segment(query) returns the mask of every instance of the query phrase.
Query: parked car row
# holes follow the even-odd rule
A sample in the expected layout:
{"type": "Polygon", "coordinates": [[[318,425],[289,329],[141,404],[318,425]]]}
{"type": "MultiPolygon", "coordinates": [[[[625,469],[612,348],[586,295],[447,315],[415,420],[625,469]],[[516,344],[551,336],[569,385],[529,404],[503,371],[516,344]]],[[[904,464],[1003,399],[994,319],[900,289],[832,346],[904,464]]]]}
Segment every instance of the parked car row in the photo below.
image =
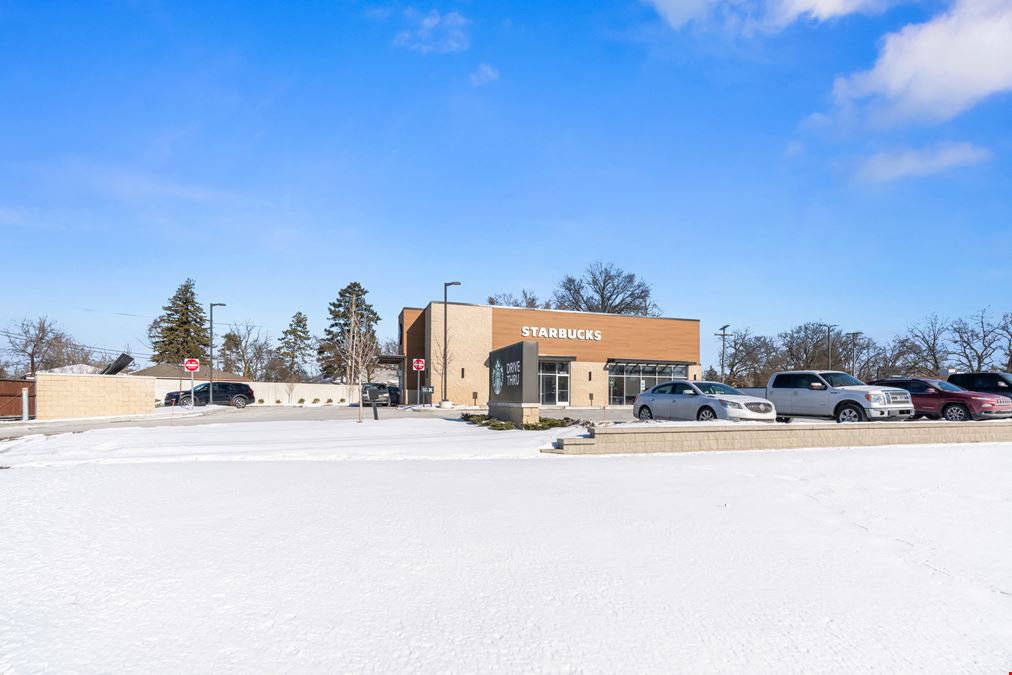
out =
{"type": "Polygon", "coordinates": [[[934,378],[898,377],[877,380],[867,384],[844,372],[811,370],[776,372],[770,378],[766,387],[736,388],[717,382],[700,382],[677,380],[660,384],[643,392],[635,400],[632,413],[641,420],[660,419],[708,421],[716,419],[774,421],[788,422],[795,417],[835,419],[839,423],[881,420],[903,420],[924,417],[954,421],[1010,418],[1012,414],[1012,375],[1005,373],[972,373],[951,375],[947,381],[934,378]]]}
{"type": "MultiPolygon", "coordinates": [[[[248,404],[255,401],[254,392],[248,384],[231,382],[213,382],[213,399],[215,405],[229,405],[239,408],[244,408],[248,404]]],[[[206,382],[196,386],[191,390],[174,391],[166,394],[163,402],[165,406],[173,406],[208,405],[211,399],[211,384],[206,382]]]]}

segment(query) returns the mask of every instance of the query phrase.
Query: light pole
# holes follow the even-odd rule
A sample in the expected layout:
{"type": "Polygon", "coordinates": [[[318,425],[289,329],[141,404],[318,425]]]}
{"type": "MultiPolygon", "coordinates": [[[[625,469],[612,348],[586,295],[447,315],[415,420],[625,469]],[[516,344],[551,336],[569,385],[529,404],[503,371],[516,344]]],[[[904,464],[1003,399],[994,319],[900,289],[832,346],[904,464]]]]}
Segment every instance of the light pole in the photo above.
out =
{"type": "Polygon", "coordinates": [[[839,326],[834,324],[826,324],[825,326],[827,330],[828,361],[827,369],[832,370],[832,330],[839,326]]]}
{"type": "Polygon", "coordinates": [[[730,324],[726,324],[721,326],[718,333],[715,333],[715,336],[721,337],[722,345],[720,362],[721,370],[721,382],[725,382],[725,366],[726,344],[726,339],[730,334],[726,331],[730,324]]]}
{"type": "Polygon", "coordinates": [[[462,282],[456,281],[444,282],[444,330],[442,368],[442,397],[440,404],[440,408],[449,408],[451,404],[447,396],[448,379],[447,375],[448,371],[448,290],[449,286],[460,286],[462,282]]]}
{"type": "Polygon", "coordinates": [[[225,303],[212,303],[210,305],[210,339],[209,372],[209,405],[213,405],[213,360],[214,338],[213,322],[214,310],[215,307],[222,307],[226,306],[225,303]]]}
{"type": "Polygon", "coordinates": [[[852,373],[856,378],[858,375],[858,359],[857,357],[858,341],[860,337],[863,333],[860,331],[855,331],[846,334],[846,336],[851,338],[852,342],[852,373]]]}

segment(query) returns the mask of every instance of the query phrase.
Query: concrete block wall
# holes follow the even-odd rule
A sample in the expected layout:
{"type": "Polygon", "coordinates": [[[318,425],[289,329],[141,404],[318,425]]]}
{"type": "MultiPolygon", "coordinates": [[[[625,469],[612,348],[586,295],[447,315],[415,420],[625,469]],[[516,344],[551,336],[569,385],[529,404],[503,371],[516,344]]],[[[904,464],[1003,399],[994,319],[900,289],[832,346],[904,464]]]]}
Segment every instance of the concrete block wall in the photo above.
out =
{"type": "Polygon", "coordinates": [[[874,422],[854,424],[725,424],[672,426],[668,425],[624,427],[620,426],[593,428],[590,437],[559,439],[559,448],[548,451],[563,454],[609,454],[672,453],[706,451],[823,448],[950,443],[1012,442],[1012,421],[990,421],[957,423],[935,422],[874,422]]]}
{"type": "Polygon", "coordinates": [[[112,416],[149,413],[154,409],[155,391],[155,378],[120,375],[115,376],[39,373],[36,378],[36,420],[112,416]]]}
{"type": "MultiPolygon", "coordinates": [[[[296,405],[300,398],[310,403],[317,398],[324,404],[328,399],[332,399],[334,405],[340,405],[343,398],[345,405],[358,402],[357,387],[351,385],[308,383],[295,383],[290,394],[286,382],[249,382],[257,400],[263,399],[265,405],[275,405],[278,400],[283,405],[296,405]]],[[[158,378],[155,385],[155,397],[160,404],[167,393],[181,389],[179,379],[164,379],[158,378]]],[[[185,378],[182,382],[182,390],[190,390],[190,380],[185,378]]],[[[195,386],[207,381],[198,379],[194,381],[195,386]]]]}
{"type": "Polygon", "coordinates": [[[489,415],[494,418],[506,421],[510,421],[519,427],[525,424],[537,424],[540,420],[540,407],[536,404],[504,403],[489,403],[489,415]]]}

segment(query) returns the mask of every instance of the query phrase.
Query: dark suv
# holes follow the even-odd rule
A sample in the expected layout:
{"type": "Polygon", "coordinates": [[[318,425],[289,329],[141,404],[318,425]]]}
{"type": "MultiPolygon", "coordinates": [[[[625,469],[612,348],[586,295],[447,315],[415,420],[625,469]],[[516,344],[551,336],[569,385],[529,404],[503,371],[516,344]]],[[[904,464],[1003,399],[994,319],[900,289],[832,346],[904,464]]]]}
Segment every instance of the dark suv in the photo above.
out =
{"type": "Polygon", "coordinates": [[[968,373],[951,374],[948,378],[949,382],[972,391],[996,394],[1012,398],[1012,374],[1003,372],[972,372],[968,373]]]}
{"type": "Polygon", "coordinates": [[[962,421],[986,419],[1000,419],[1012,417],[1012,399],[1003,396],[966,390],[959,385],[939,379],[910,377],[911,378],[890,378],[868,383],[877,386],[890,386],[900,388],[910,392],[915,410],[915,417],[921,416],[952,421],[962,421]]]}
{"type": "MultiPolygon", "coordinates": [[[[214,382],[214,404],[219,405],[231,405],[237,408],[243,408],[255,400],[254,393],[251,387],[246,383],[223,382],[214,382]]],[[[164,400],[164,406],[191,405],[191,394],[190,390],[168,392],[164,400]]],[[[207,405],[210,400],[210,383],[203,383],[194,387],[192,396],[196,405],[207,405]]]]}

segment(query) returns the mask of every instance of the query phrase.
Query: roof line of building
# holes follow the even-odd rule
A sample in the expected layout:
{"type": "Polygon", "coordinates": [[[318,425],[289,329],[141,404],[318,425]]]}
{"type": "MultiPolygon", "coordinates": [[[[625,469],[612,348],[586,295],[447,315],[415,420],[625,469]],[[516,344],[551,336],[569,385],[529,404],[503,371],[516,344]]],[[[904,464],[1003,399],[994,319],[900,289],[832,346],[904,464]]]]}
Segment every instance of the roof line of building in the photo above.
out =
{"type": "MultiPolygon", "coordinates": [[[[525,311],[566,313],[575,314],[635,318],[640,319],[647,319],[700,322],[700,319],[687,318],[681,317],[668,317],[662,316],[658,317],[637,315],[626,315],[603,312],[589,312],[573,310],[517,307],[502,305],[494,305],[478,303],[455,302],[451,301],[445,304],[449,305],[479,307],[486,307],[494,309],[499,309],[525,311]]],[[[405,310],[414,310],[423,311],[434,304],[443,305],[442,301],[435,300],[428,303],[425,308],[413,307],[406,307],[402,308],[402,312],[405,310]]]]}

